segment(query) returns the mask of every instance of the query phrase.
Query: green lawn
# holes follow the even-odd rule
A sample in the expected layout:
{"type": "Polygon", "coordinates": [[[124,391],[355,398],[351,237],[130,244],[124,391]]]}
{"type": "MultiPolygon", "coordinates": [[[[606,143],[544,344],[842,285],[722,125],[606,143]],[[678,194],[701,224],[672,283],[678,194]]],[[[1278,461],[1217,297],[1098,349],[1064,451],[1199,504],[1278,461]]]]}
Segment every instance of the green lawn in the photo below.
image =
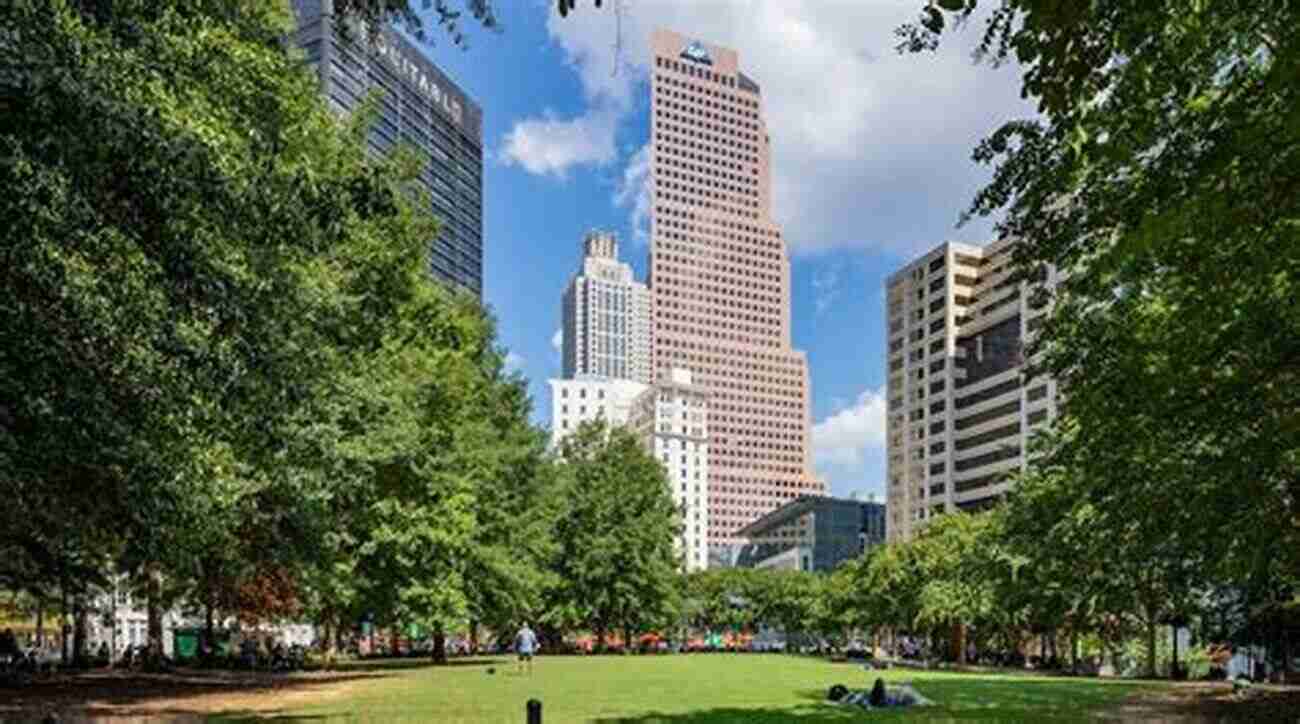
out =
{"type": "Polygon", "coordinates": [[[876,675],[857,666],[795,656],[712,654],[645,657],[541,657],[532,676],[518,676],[508,661],[461,662],[452,667],[393,668],[386,677],[363,685],[350,697],[300,711],[283,712],[289,719],[318,720],[478,722],[524,722],[525,702],[534,696],[544,702],[544,721],[550,724],[581,722],[691,723],[740,722],[836,722],[893,717],[937,721],[964,720],[1030,721],[1083,719],[1122,700],[1143,685],[1110,681],[906,671],[883,672],[886,682],[909,680],[938,706],[869,714],[854,707],[839,707],[823,702],[830,685],[841,682],[852,688],[868,688],[876,675]]]}

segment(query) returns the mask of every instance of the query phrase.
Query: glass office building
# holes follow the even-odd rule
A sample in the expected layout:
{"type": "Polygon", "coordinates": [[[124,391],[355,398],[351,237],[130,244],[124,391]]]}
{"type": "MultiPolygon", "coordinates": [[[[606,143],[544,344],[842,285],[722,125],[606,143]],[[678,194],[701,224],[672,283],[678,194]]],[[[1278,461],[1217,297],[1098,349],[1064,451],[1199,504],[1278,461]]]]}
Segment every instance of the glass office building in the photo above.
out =
{"type": "Polygon", "coordinates": [[[482,112],[478,105],[448,78],[417,47],[399,33],[387,28],[372,40],[365,32],[352,32],[345,41],[337,29],[332,0],[292,0],[298,27],[293,39],[319,73],[321,88],[332,108],[344,114],[353,110],[374,90],[380,90],[380,115],[370,130],[368,143],[372,152],[387,153],[401,142],[412,146],[429,161],[421,179],[431,198],[433,213],[443,224],[438,238],[432,242],[432,272],[436,278],[481,297],[483,272],[482,227],[482,112]]]}
{"type": "Polygon", "coordinates": [[[734,546],[729,560],[723,565],[748,568],[769,568],[814,571],[830,571],[845,561],[860,556],[870,547],[883,544],[886,537],[886,512],[884,504],[870,500],[843,499],[812,495],[800,497],[752,522],[739,532],[748,542],[734,546]]]}

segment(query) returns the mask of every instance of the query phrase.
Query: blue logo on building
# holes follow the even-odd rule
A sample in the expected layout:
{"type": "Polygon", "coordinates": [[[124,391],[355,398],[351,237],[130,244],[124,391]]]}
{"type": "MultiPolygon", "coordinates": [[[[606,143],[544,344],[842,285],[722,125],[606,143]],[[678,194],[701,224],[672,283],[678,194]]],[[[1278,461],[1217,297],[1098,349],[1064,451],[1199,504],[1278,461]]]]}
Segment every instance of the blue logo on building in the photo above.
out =
{"type": "Polygon", "coordinates": [[[708,65],[712,65],[712,60],[706,48],[698,41],[693,41],[681,51],[681,57],[700,63],[708,65]]]}

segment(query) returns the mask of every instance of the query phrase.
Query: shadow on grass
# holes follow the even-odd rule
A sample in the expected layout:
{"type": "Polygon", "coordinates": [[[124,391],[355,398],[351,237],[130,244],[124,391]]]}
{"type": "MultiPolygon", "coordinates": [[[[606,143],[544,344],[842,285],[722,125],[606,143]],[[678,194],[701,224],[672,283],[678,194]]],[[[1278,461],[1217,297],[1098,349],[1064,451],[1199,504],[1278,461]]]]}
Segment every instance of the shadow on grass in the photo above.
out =
{"type": "Polygon", "coordinates": [[[164,717],[169,721],[202,720],[203,710],[197,702],[204,697],[286,693],[301,688],[333,685],[359,680],[374,680],[386,677],[383,673],[337,671],[302,674],[183,670],[155,674],[130,671],[104,671],[59,675],[16,687],[0,688],[0,721],[22,721],[54,712],[61,718],[76,722],[87,717],[128,716],[151,718],[164,717]]]}
{"type": "Polygon", "coordinates": [[[200,720],[207,723],[230,724],[246,724],[252,722],[276,721],[283,722],[317,722],[324,721],[328,718],[325,714],[311,715],[270,713],[249,711],[235,711],[212,715],[208,715],[200,720]]]}
{"type": "MultiPolygon", "coordinates": [[[[855,706],[840,706],[826,702],[826,689],[801,689],[795,695],[804,703],[785,708],[759,707],[723,707],[680,713],[652,711],[631,716],[597,719],[604,724],[720,724],[724,722],[754,722],[759,724],[791,721],[808,723],[860,721],[865,717],[940,722],[973,720],[1027,722],[1050,720],[1080,720],[1113,709],[1142,686],[1134,684],[1076,680],[1060,681],[1026,679],[1004,680],[974,676],[955,676],[933,679],[917,677],[913,684],[920,693],[934,701],[936,705],[869,712],[855,706]]],[[[844,684],[854,690],[870,690],[873,677],[845,677],[844,684]]],[[[890,686],[909,680],[908,676],[883,677],[890,686]]]]}
{"type": "Polygon", "coordinates": [[[427,658],[409,658],[369,659],[344,663],[337,666],[336,671],[350,671],[371,672],[398,671],[430,668],[499,666],[503,666],[510,662],[507,658],[480,658],[456,658],[450,659],[444,664],[437,664],[427,658]]]}
{"type": "Polygon", "coordinates": [[[830,722],[860,721],[866,712],[857,708],[810,704],[783,708],[719,708],[672,714],[652,712],[632,717],[599,718],[592,721],[601,724],[721,724],[725,723],[766,724],[779,724],[792,721],[809,724],[819,724],[830,722]]]}

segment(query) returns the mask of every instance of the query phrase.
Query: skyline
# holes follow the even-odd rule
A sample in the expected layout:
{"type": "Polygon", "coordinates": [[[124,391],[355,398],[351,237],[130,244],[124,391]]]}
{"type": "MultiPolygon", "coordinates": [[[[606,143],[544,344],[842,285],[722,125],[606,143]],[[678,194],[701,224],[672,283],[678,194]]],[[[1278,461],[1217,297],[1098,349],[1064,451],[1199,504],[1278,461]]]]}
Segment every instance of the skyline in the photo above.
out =
{"type": "Polygon", "coordinates": [[[711,21],[685,3],[629,7],[622,18],[623,62],[613,74],[614,14],[577,12],[563,21],[538,3],[504,8],[504,34],[478,33],[467,52],[443,44],[424,50],[484,107],[485,300],[495,310],[511,365],[529,378],[536,422],[546,421],[550,402],[545,380],[560,373],[558,296],[576,263],[575,244],[591,228],[615,229],[638,278],[646,278],[645,206],[638,201],[647,166],[644,148],[649,136],[646,70],[650,25],[701,27],[697,40],[736,46],[761,83],[773,150],[773,212],[790,246],[793,345],[807,352],[813,395],[811,406],[814,468],[834,495],[859,490],[884,495],[883,286],[885,276],[943,240],[989,241],[988,224],[951,228],[986,176],[968,157],[980,135],[1024,105],[1015,98],[1015,75],[973,66],[965,49],[954,48],[920,64],[893,55],[892,27],[910,18],[908,7],[863,9],[831,4],[794,9],[789,21],[826,55],[845,47],[845,13],[874,12],[873,35],[860,40],[858,53],[839,70],[856,74],[839,82],[872,91],[874,104],[851,136],[879,139],[858,149],[805,142],[822,128],[808,125],[834,94],[823,93],[801,98],[798,90],[829,64],[780,68],[786,51],[771,32],[739,38],[750,23],[729,12],[711,21]],[[789,191],[791,177],[806,176],[833,197],[841,184],[861,189],[859,200],[825,212],[823,223],[810,224],[802,202],[789,191]],[[923,143],[926,127],[912,122],[927,109],[947,106],[941,120],[948,131],[923,143]],[[527,97],[512,90],[520,86],[534,89],[527,97]]]}

